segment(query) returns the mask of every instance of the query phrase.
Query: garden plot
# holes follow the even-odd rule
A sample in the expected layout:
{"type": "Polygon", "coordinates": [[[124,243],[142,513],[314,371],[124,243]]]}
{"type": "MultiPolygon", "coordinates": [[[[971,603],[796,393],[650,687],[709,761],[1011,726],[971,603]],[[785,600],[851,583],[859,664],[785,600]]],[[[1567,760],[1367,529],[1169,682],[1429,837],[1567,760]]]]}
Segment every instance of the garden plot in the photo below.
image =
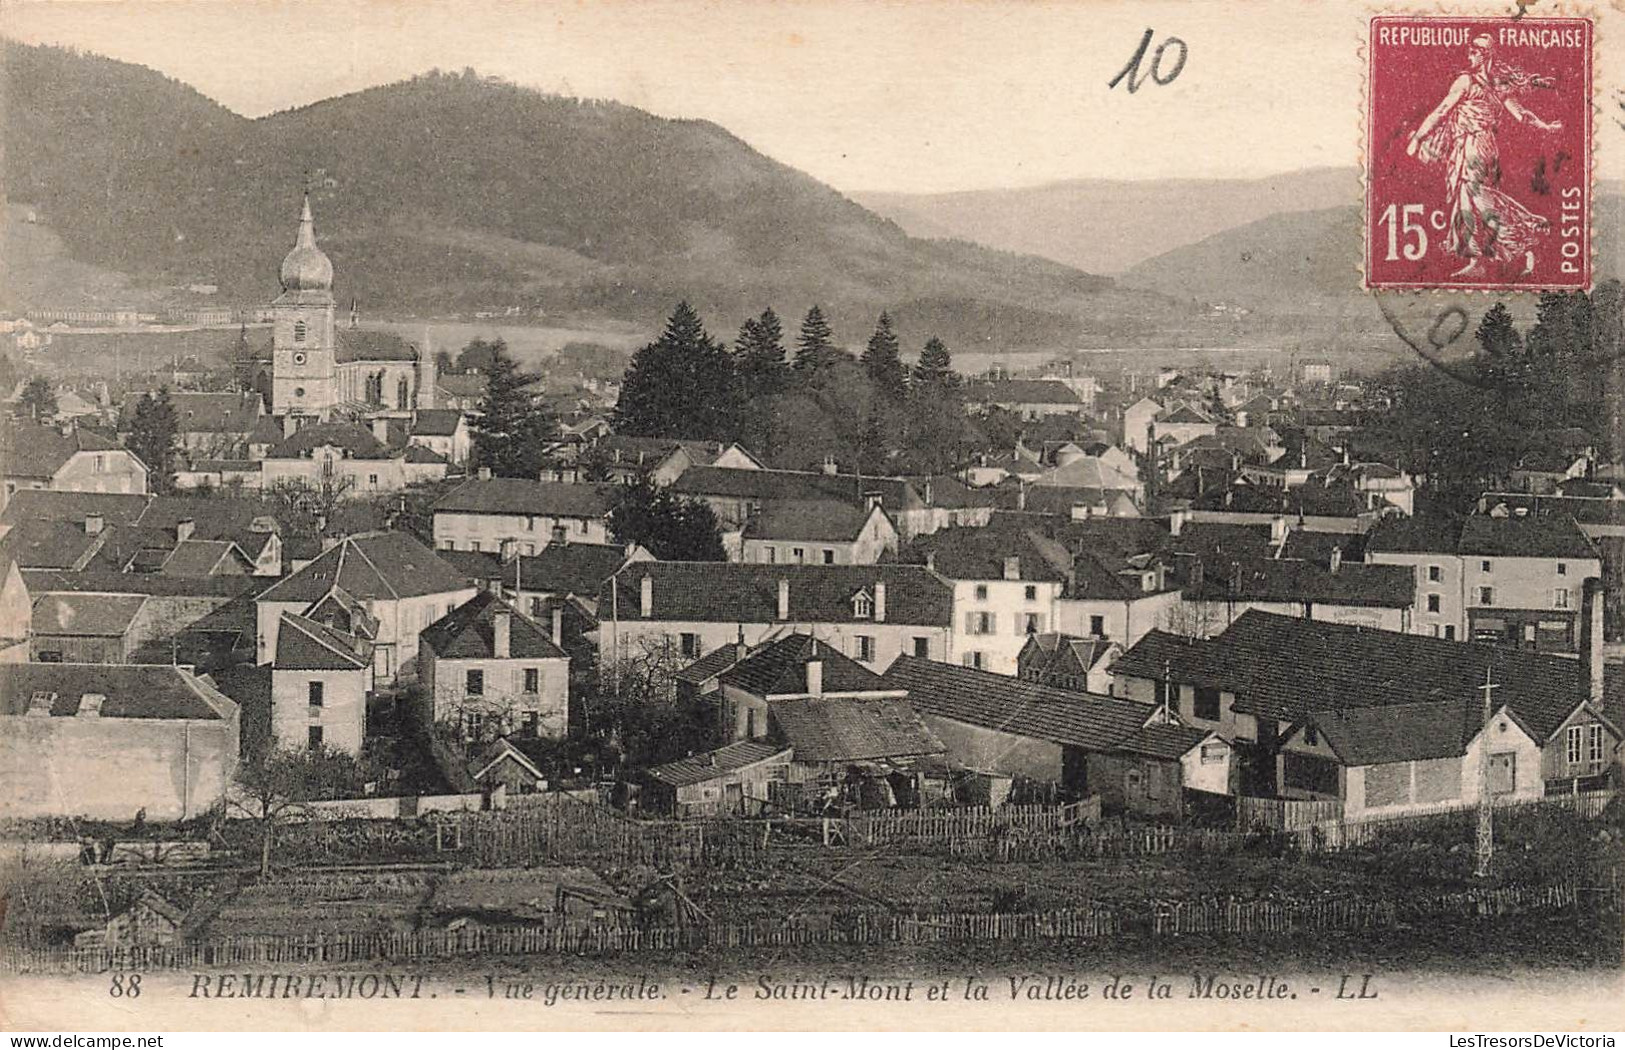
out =
{"type": "Polygon", "coordinates": [[[437,880],[425,910],[425,923],[447,926],[463,919],[489,924],[535,924],[558,916],[591,917],[630,911],[631,903],[612,889],[596,872],[584,867],[546,866],[526,869],[471,869],[446,874],[437,880]]]}
{"type": "Polygon", "coordinates": [[[417,916],[433,890],[430,875],[415,873],[341,874],[335,873],[269,880],[244,887],[220,909],[205,933],[210,938],[314,933],[333,934],[365,934],[407,932],[417,928],[417,916]]]}

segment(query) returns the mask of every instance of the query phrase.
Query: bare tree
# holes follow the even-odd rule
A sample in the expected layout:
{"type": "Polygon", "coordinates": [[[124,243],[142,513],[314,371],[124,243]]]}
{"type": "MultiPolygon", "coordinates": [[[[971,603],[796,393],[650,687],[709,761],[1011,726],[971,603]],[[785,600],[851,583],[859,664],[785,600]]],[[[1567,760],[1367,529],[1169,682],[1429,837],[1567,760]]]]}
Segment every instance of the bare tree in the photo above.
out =
{"type": "Polygon", "coordinates": [[[311,803],[358,793],[363,779],[361,769],[353,756],[334,749],[308,749],[267,748],[259,755],[243,761],[237,770],[235,788],[227,796],[227,810],[259,823],[261,848],[260,873],[262,878],[269,874],[271,853],[279,827],[309,816],[311,803]]]}

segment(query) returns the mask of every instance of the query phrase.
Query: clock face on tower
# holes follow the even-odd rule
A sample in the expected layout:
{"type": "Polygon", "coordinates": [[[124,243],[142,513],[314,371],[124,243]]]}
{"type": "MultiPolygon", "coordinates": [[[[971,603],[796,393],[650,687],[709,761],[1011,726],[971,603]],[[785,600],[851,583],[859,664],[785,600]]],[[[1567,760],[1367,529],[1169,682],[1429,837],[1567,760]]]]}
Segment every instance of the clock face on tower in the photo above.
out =
{"type": "Polygon", "coordinates": [[[296,365],[305,365],[308,356],[302,352],[298,352],[293,355],[293,363],[296,365]]]}

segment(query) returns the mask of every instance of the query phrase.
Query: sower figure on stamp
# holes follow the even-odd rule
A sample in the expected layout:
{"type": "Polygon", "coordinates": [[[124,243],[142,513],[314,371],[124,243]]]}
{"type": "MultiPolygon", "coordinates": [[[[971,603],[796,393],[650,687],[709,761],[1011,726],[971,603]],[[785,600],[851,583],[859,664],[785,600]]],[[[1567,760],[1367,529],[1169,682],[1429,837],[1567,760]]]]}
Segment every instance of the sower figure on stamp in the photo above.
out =
{"type": "Polygon", "coordinates": [[[1550,228],[1549,220],[1530,211],[1501,189],[1497,127],[1503,110],[1517,121],[1550,133],[1562,129],[1561,121],[1544,121],[1524,107],[1517,98],[1533,89],[1551,89],[1553,80],[1496,64],[1490,35],[1475,36],[1468,47],[1468,70],[1457,76],[1445,96],[1410,136],[1406,152],[1428,164],[1445,162],[1450,223],[1447,247],[1468,261],[1453,276],[1480,274],[1486,259],[1505,264],[1523,257],[1525,275],[1534,270],[1534,245],[1550,228]]]}

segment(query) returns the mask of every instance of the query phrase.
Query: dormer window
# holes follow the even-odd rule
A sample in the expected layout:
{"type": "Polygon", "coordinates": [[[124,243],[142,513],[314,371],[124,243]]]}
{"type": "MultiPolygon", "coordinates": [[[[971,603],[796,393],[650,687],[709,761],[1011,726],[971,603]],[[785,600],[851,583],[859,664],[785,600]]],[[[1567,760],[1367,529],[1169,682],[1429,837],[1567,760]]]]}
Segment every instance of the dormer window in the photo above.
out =
{"type": "Polygon", "coordinates": [[[301,320],[294,323],[292,332],[293,342],[300,343],[306,342],[307,328],[305,321],[301,320]]]}
{"type": "Polygon", "coordinates": [[[860,591],[852,598],[853,615],[854,619],[870,619],[873,615],[873,600],[867,591],[860,591]]]}

